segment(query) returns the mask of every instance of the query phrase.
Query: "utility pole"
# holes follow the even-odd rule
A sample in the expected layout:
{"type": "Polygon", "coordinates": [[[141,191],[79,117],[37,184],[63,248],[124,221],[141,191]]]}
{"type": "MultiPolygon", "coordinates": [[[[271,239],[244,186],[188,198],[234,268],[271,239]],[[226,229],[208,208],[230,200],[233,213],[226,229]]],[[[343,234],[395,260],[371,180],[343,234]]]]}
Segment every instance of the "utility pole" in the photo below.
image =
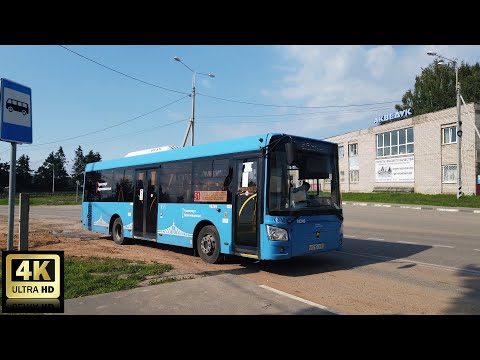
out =
{"type": "Polygon", "coordinates": [[[430,56],[435,56],[441,60],[437,62],[437,65],[444,65],[446,64],[443,60],[447,60],[449,62],[454,66],[456,79],[457,112],[457,156],[457,199],[459,199],[463,196],[462,185],[462,176],[461,172],[462,168],[462,160],[461,153],[462,137],[463,133],[462,129],[461,112],[461,98],[459,77],[458,74],[459,70],[458,63],[458,59],[450,59],[443,56],[435,52],[430,51],[426,54],[430,56]]]}
{"type": "Polygon", "coordinates": [[[456,61],[454,63],[456,75],[457,95],[457,140],[458,152],[457,167],[458,171],[457,184],[457,200],[463,196],[462,187],[462,179],[461,175],[462,165],[461,149],[463,130],[462,132],[461,110],[460,87],[460,83],[458,80],[458,65],[456,61]]]}
{"type": "Polygon", "coordinates": [[[193,75],[192,84],[192,105],[191,124],[191,129],[192,133],[191,138],[191,146],[194,146],[194,129],[195,109],[195,80],[196,74],[194,71],[193,75]]]}
{"type": "Polygon", "coordinates": [[[54,193],[55,189],[54,184],[55,180],[54,165],[53,163],[52,165],[52,193],[54,193]]]}
{"type": "Polygon", "coordinates": [[[191,93],[192,101],[192,109],[191,118],[186,130],[182,144],[182,148],[183,146],[184,148],[191,128],[192,133],[191,138],[191,144],[193,147],[194,143],[194,131],[195,109],[195,98],[196,92],[195,85],[196,75],[198,74],[207,76],[213,78],[216,76],[210,73],[205,73],[197,72],[184,63],[183,62],[179,57],[175,56],[174,59],[175,60],[181,63],[193,73],[192,82],[192,95],[191,93]]]}

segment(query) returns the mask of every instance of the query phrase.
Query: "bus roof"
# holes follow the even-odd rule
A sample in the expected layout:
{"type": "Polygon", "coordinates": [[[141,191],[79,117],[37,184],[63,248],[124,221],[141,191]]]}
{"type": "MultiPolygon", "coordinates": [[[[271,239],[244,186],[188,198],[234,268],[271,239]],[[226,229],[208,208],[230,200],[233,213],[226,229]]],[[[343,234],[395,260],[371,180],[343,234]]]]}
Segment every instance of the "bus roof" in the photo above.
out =
{"type": "MultiPolygon", "coordinates": [[[[86,164],[86,172],[120,167],[139,166],[145,164],[164,162],[194,158],[204,157],[225,154],[258,150],[267,145],[271,137],[275,135],[287,135],[278,133],[268,133],[254,136],[232,139],[216,142],[209,143],[165,151],[108,160],[86,164]]],[[[291,135],[294,137],[301,138],[297,136],[291,135]]],[[[317,141],[325,142],[326,141],[318,140],[317,141]]]]}

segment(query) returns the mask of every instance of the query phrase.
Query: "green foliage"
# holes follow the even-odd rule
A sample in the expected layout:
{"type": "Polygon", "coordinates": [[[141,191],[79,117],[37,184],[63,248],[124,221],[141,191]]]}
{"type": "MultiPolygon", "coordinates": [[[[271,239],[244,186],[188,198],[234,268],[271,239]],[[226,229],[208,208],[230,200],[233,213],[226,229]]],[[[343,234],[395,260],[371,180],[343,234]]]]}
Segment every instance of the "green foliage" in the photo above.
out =
{"type": "Polygon", "coordinates": [[[86,258],[80,257],[65,257],[65,299],[73,298],[129,289],[140,286],[142,281],[147,280],[147,276],[157,276],[172,269],[171,265],[158,263],[148,263],[121,259],[90,257],[86,258]]]}
{"type": "Polygon", "coordinates": [[[461,207],[467,207],[480,208],[480,196],[464,196],[458,200],[455,194],[442,194],[432,195],[413,193],[403,194],[405,193],[342,193],[342,201],[359,201],[368,202],[389,203],[438,206],[461,207]]]}
{"type": "Polygon", "coordinates": [[[83,151],[80,145],[79,145],[75,152],[75,156],[72,169],[72,179],[76,184],[76,181],[80,181],[80,183],[83,183],[83,174],[85,166],[85,158],[83,154],[83,151]]]}
{"type": "MultiPolygon", "coordinates": [[[[38,196],[30,195],[30,206],[41,205],[78,205],[81,201],[81,192],[78,197],[78,202],[75,201],[77,195],[56,195],[38,196]]],[[[0,198],[0,205],[8,205],[8,197],[0,198]]],[[[17,205],[19,204],[19,199],[18,193],[15,200],[17,205]]]]}
{"type": "Polygon", "coordinates": [[[91,149],[88,154],[85,157],[85,164],[91,163],[93,162],[97,162],[101,161],[102,158],[99,152],[93,152],[91,149]]]}
{"type": "Polygon", "coordinates": [[[30,159],[28,155],[23,154],[18,158],[16,166],[16,191],[21,192],[25,191],[31,188],[32,180],[32,171],[29,163],[30,159]]]}
{"type": "Polygon", "coordinates": [[[0,162],[0,193],[2,193],[4,188],[5,188],[8,186],[9,182],[9,165],[6,161],[5,163],[0,162]]]}
{"type": "MultiPolygon", "coordinates": [[[[419,115],[437,111],[456,106],[456,80],[455,69],[453,65],[438,65],[436,60],[426,68],[422,69],[422,73],[415,78],[415,83],[413,91],[411,89],[406,91],[402,98],[402,104],[397,104],[395,107],[397,111],[405,109],[412,108],[414,115],[419,115]]],[[[471,65],[463,63],[459,66],[459,81],[461,85],[461,93],[466,103],[475,102],[480,102],[480,64],[478,63],[471,65]]]]}
{"type": "Polygon", "coordinates": [[[99,152],[94,152],[91,149],[85,156],[81,147],[80,144],[75,152],[75,156],[73,165],[72,170],[72,180],[75,185],[77,179],[83,185],[83,180],[85,168],[86,164],[93,162],[98,162],[102,160],[101,156],[99,152]]]}
{"type": "Polygon", "coordinates": [[[34,177],[34,183],[37,189],[43,191],[48,191],[52,189],[53,181],[54,176],[55,190],[58,191],[66,190],[69,184],[69,177],[66,168],[68,162],[61,146],[60,146],[56,153],[52,151],[45,160],[43,164],[36,170],[34,177]]]}

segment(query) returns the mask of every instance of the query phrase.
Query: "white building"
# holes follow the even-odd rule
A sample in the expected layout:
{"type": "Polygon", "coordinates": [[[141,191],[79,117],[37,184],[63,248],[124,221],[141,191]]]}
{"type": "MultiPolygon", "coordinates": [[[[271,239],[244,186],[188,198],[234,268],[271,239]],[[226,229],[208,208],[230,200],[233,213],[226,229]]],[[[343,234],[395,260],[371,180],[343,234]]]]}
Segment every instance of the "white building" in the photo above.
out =
{"type": "MultiPolygon", "coordinates": [[[[354,192],[397,191],[430,194],[453,193],[457,192],[457,107],[403,119],[396,120],[394,116],[386,116],[390,121],[367,128],[324,139],[339,144],[339,163],[341,192],[354,192]]],[[[462,189],[465,195],[476,194],[478,178],[477,167],[480,161],[480,140],[476,133],[474,124],[480,129],[480,104],[471,103],[461,107],[462,135],[462,189]]]]}

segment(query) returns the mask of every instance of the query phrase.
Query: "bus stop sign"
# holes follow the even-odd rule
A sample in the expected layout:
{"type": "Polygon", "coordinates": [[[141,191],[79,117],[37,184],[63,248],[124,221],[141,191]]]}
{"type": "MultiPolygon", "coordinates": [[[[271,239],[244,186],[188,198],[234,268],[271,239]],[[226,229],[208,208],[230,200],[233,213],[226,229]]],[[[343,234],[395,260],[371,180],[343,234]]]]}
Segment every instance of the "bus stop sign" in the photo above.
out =
{"type": "Polygon", "coordinates": [[[22,85],[6,79],[1,78],[0,81],[0,100],[1,104],[0,113],[0,140],[15,143],[21,143],[32,144],[32,118],[31,95],[31,88],[22,85]]]}

